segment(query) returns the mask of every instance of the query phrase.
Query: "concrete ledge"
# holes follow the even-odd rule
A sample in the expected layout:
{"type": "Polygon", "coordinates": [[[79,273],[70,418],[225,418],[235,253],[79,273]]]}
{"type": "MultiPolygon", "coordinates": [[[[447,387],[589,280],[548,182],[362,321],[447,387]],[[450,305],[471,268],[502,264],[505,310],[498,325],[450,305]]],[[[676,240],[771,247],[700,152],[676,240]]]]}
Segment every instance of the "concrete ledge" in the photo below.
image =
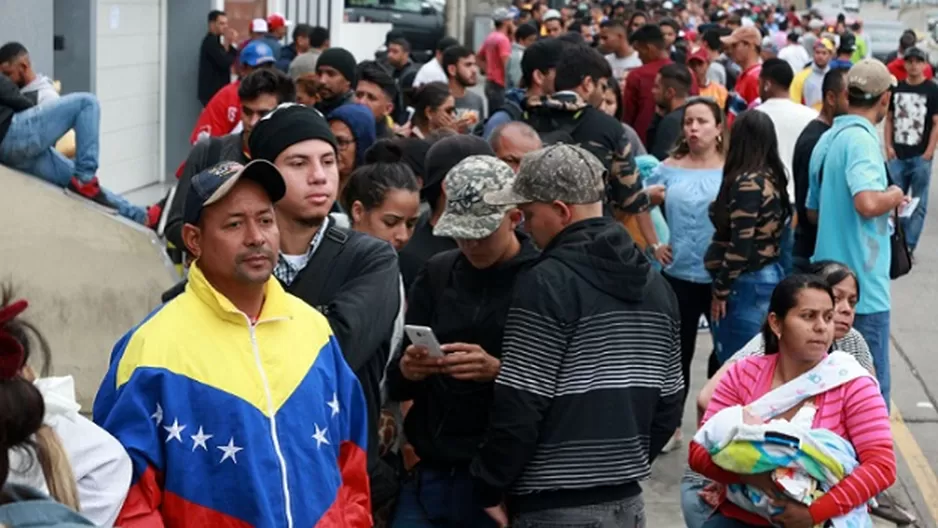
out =
{"type": "Polygon", "coordinates": [[[18,295],[30,301],[27,318],[38,327],[52,346],[53,373],[74,375],[79,399],[84,411],[89,412],[91,403],[106,369],[112,347],[118,339],[159,304],[160,294],[174,283],[174,273],[154,233],[115,216],[82,199],[28,175],[0,166],[0,281],[12,281],[18,295]]]}

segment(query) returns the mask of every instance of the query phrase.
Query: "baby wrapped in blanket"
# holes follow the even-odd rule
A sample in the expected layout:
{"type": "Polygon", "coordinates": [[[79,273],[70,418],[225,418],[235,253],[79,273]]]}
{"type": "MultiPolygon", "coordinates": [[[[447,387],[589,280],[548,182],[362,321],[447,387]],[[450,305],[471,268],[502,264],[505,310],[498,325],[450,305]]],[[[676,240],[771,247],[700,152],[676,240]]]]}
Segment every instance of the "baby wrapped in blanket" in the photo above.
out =
{"type": "MultiPolygon", "coordinates": [[[[809,505],[839,482],[859,465],[854,448],[847,440],[828,430],[811,428],[816,408],[807,402],[790,421],[775,417],[820,393],[869,373],[850,356],[842,352],[833,352],[810,371],[766,394],[748,406],[733,406],[722,410],[710,418],[695,435],[695,441],[706,448],[715,464],[729,471],[740,474],[755,474],[773,471],[773,479],[790,498],[809,505]]],[[[768,519],[780,511],[761,490],[741,484],[727,485],[727,500],[749,511],[768,519]]],[[[830,521],[835,528],[860,528],[873,527],[865,504],[830,521]]]]}

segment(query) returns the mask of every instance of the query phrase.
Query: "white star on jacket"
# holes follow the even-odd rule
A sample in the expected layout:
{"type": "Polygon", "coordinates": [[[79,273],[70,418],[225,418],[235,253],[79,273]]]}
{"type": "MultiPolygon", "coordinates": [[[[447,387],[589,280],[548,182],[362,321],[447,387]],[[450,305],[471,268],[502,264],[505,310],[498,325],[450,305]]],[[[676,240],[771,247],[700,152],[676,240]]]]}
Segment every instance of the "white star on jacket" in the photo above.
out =
{"type": "Polygon", "coordinates": [[[190,437],[194,442],[193,446],[192,451],[196,451],[196,448],[201,447],[207,451],[206,441],[212,438],[214,435],[209,434],[205,434],[201,425],[196,435],[191,435],[190,437]]]}
{"type": "Polygon", "coordinates": [[[319,424],[314,424],[316,433],[311,437],[316,440],[317,444],[317,449],[321,448],[322,444],[330,445],[330,443],[326,437],[327,428],[320,429],[319,424]]]}
{"type": "Polygon", "coordinates": [[[336,416],[340,411],[340,405],[337,397],[337,393],[335,391],[333,394],[333,399],[326,404],[332,409],[332,417],[336,416]]]}
{"type": "Polygon", "coordinates": [[[182,443],[181,433],[186,427],[186,425],[179,425],[178,418],[174,420],[172,426],[164,426],[164,428],[169,434],[166,440],[167,443],[174,439],[182,443]]]}
{"type": "Polygon", "coordinates": [[[163,412],[162,408],[158,402],[156,405],[156,411],[149,418],[154,419],[157,425],[161,425],[163,418],[163,412]]]}
{"type": "Polygon", "coordinates": [[[219,463],[223,463],[225,460],[230,458],[237,465],[236,454],[240,451],[244,449],[235,445],[234,442],[233,437],[231,437],[228,444],[224,446],[220,446],[216,447],[224,453],[219,463]]]}

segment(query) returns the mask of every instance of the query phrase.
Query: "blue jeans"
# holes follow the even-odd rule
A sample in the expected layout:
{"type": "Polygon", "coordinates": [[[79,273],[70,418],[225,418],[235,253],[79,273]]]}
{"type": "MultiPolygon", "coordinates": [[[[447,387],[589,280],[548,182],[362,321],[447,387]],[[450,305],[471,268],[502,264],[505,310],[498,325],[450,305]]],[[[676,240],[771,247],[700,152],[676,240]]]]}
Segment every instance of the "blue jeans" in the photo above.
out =
{"type": "Polygon", "coordinates": [[[750,528],[752,525],[733,519],[726,517],[720,513],[716,513],[703,524],[703,528],[750,528]]]}
{"type": "Polygon", "coordinates": [[[423,528],[446,527],[486,528],[496,526],[495,523],[475,500],[473,493],[473,481],[467,470],[442,471],[428,468],[422,468],[419,464],[413,475],[402,483],[394,516],[390,526],[394,528],[423,528]]]}
{"type": "Polygon", "coordinates": [[[863,336],[869,347],[873,359],[876,377],[888,409],[891,403],[890,398],[891,390],[889,352],[890,346],[889,340],[890,336],[890,311],[869,314],[857,314],[854,323],[854,328],[863,336]]]}
{"type": "MultiPolygon", "coordinates": [[[[62,188],[66,188],[73,176],[84,184],[94,179],[98,167],[100,107],[94,95],[86,93],[67,94],[55,101],[14,114],[7,132],[0,144],[0,162],[13,168],[33,175],[62,188]],[[55,150],[55,143],[70,129],[75,129],[76,145],[76,154],[74,162],[55,150]]],[[[146,210],[105,189],[101,189],[106,198],[118,209],[119,214],[141,224],[147,220],[146,210]]]]}
{"type": "Polygon", "coordinates": [[[542,510],[519,515],[513,520],[511,527],[517,528],[645,528],[646,522],[643,497],[639,494],[633,497],[609,502],[577,507],[542,510]]]}
{"type": "Polygon", "coordinates": [[[927,208],[932,162],[925,160],[920,156],[904,159],[893,159],[888,162],[889,172],[894,182],[907,194],[911,193],[913,197],[921,199],[910,218],[901,219],[905,232],[907,244],[912,251],[916,248],[923,228],[927,208]]]}
{"type": "Polygon", "coordinates": [[[699,492],[703,489],[707,482],[703,477],[686,475],[682,478],[681,485],[681,506],[686,528],[701,528],[714,511],[714,508],[709,505],[699,496],[699,492]]]}
{"type": "Polygon", "coordinates": [[[794,272],[794,230],[791,227],[790,221],[784,228],[781,237],[779,255],[779,262],[786,277],[794,272]]]}
{"type": "Polygon", "coordinates": [[[718,321],[710,321],[715,342],[715,347],[718,360],[722,364],[745,345],[753,337],[760,331],[767,315],[770,299],[774,289],[784,276],[784,271],[777,261],[758,270],[742,274],[733,281],[730,294],[727,299],[725,317],[718,321]]]}

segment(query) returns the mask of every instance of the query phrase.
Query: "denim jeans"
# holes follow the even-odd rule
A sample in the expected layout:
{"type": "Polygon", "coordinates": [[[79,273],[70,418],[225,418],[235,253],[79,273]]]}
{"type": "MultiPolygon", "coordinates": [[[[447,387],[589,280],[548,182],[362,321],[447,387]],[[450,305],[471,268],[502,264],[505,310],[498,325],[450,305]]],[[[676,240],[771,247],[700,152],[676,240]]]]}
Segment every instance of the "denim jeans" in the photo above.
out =
{"type": "Polygon", "coordinates": [[[783,230],[781,237],[779,253],[779,263],[782,268],[785,277],[793,273],[795,267],[794,260],[794,229],[791,228],[790,221],[783,230]]]}
{"type": "Polygon", "coordinates": [[[646,522],[643,497],[639,495],[625,499],[603,503],[577,507],[542,510],[516,516],[511,524],[512,528],[645,528],[646,522]]]}
{"type": "Polygon", "coordinates": [[[777,261],[755,271],[745,272],[733,281],[730,294],[726,302],[726,313],[723,319],[711,322],[718,361],[722,364],[745,345],[749,340],[759,332],[766,318],[770,299],[774,289],[784,276],[784,271],[777,261]]]}
{"type": "Polygon", "coordinates": [[[749,528],[753,526],[744,522],[726,517],[720,513],[716,513],[703,524],[703,528],[749,528]]]}
{"type": "Polygon", "coordinates": [[[905,231],[907,244],[911,251],[915,249],[919,240],[924,224],[927,208],[932,162],[925,160],[920,156],[904,159],[893,159],[888,162],[889,173],[894,182],[907,194],[911,193],[912,197],[921,198],[911,217],[902,219],[903,227],[905,231]]]}
{"type": "Polygon", "coordinates": [[[687,528],[701,528],[715,509],[708,504],[699,496],[699,492],[703,489],[707,482],[703,477],[685,475],[681,482],[681,506],[684,520],[687,528]]]}
{"type": "MultiPolygon", "coordinates": [[[[55,101],[14,114],[7,132],[0,144],[0,162],[60,187],[66,188],[73,176],[83,183],[93,180],[98,169],[100,108],[96,98],[92,94],[76,93],[66,95],[55,101]],[[69,129],[75,129],[76,145],[76,154],[74,162],[55,150],[55,144],[69,129]]],[[[106,197],[118,210],[120,215],[142,224],[146,221],[146,211],[109,191],[102,189],[106,197]]]]}
{"type": "Polygon", "coordinates": [[[393,528],[424,528],[447,527],[483,528],[496,527],[495,523],[475,500],[473,493],[473,481],[467,470],[442,471],[418,466],[411,476],[402,483],[393,520],[389,525],[393,528]]]}
{"type": "Polygon", "coordinates": [[[876,377],[888,409],[891,403],[890,398],[891,391],[889,355],[890,345],[889,339],[890,335],[890,311],[869,314],[857,314],[854,323],[854,327],[863,337],[869,347],[873,359],[876,377]]]}

